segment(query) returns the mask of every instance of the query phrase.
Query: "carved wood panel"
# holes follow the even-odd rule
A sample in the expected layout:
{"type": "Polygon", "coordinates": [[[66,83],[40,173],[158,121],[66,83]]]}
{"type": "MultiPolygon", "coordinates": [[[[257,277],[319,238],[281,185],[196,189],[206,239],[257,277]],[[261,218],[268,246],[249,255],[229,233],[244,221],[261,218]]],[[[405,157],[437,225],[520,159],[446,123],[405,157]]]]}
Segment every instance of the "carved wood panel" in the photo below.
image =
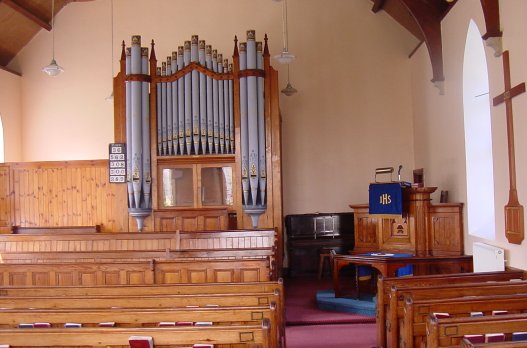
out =
{"type": "Polygon", "coordinates": [[[201,209],[199,210],[178,210],[158,212],[154,212],[155,220],[155,225],[156,231],[173,231],[180,230],[185,231],[208,230],[224,230],[228,228],[228,213],[226,209],[215,209],[205,210],[201,209]]]}

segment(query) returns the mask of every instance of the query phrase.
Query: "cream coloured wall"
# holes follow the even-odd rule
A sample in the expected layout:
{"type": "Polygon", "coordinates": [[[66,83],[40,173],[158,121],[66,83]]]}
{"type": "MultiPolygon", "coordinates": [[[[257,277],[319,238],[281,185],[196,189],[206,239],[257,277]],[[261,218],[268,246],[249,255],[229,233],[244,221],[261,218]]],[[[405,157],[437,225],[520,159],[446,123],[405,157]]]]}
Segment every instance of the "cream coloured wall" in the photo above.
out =
{"type": "MultiPolygon", "coordinates": [[[[283,118],[283,182],[285,214],[324,211],[349,211],[348,204],[367,202],[367,184],[372,181],[375,167],[404,165],[403,179],[410,180],[414,161],[412,105],[409,54],[417,44],[416,40],[385,13],[372,14],[370,1],[314,0],[289,0],[289,49],[299,57],[291,66],[291,82],[300,92],[292,97],[281,96],[281,110],[283,118]]],[[[56,18],[56,59],[66,70],[65,74],[50,79],[39,70],[51,60],[51,34],[42,30],[25,48],[10,65],[23,73],[21,91],[23,108],[23,159],[27,161],[106,158],[108,145],[113,139],[113,106],[103,99],[110,93],[112,69],[109,0],[74,2],[67,5],[56,18]]],[[[114,69],[117,69],[121,39],[130,42],[131,34],[141,34],[145,43],[155,38],[157,56],[159,61],[195,33],[229,57],[232,53],[233,35],[244,38],[246,29],[255,29],[260,39],[265,32],[269,35],[271,55],[279,54],[282,46],[282,4],[269,0],[234,0],[224,1],[202,0],[114,0],[114,69]]],[[[282,88],[287,82],[286,67],[272,62],[279,71],[282,88]]]]}
{"type": "MultiPolygon", "coordinates": [[[[445,75],[445,95],[440,96],[430,82],[431,73],[428,55],[425,48],[421,48],[412,59],[412,89],[414,98],[415,152],[415,162],[417,167],[424,167],[427,186],[438,186],[440,190],[448,190],[453,201],[466,202],[466,181],[463,121],[462,80],[464,45],[469,22],[471,18],[475,20],[481,32],[485,34],[485,26],[480,1],[459,1],[454,8],[442,22],[443,48],[445,75]]],[[[505,106],[491,107],[494,167],[496,218],[496,240],[489,240],[473,237],[465,230],[465,252],[471,254],[473,241],[481,241],[504,248],[509,266],[527,269],[525,242],[521,245],[513,245],[508,243],[504,235],[504,206],[507,202],[509,186],[505,108],[505,106]]],[[[527,68],[524,63],[527,58],[527,49],[522,41],[527,33],[527,26],[521,17],[527,10],[527,2],[520,0],[500,1],[500,16],[503,33],[503,48],[509,50],[513,86],[527,79],[527,68]]],[[[521,204],[526,204],[527,194],[527,184],[525,180],[527,168],[527,140],[523,135],[527,130],[527,121],[524,116],[527,109],[527,93],[515,98],[513,102],[515,135],[517,186],[521,204]]],[[[486,48],[490,88],[489,101],[504,91],[502,57],[494,57],[494,51],[490,48],[486,48]]]]}
{"type": "Polygon", "coordinates": [[[0,69],[0,114],[4,131],[4,158],[5,162],[19,161],[22,159],[21,144],[22,110],[20,93],[21,87],[21,77],[10,72],[0,69]]]}

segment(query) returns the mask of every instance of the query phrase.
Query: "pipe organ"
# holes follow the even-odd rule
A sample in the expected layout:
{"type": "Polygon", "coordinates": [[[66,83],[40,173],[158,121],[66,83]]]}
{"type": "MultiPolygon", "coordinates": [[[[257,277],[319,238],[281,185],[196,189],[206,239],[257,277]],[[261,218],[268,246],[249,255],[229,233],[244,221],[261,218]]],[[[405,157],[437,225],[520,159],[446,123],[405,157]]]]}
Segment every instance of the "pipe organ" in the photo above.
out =
{"type": "Polygon", "coordinates": [[[127,146],[128,203],[130,215],[142,221],[136,226],[130,218],[130,230],[154,231],[201,228],[278,228],[280,250],[282,250],[282,215],[280,157],[280,122],[278,104],[278,73],[271,67],[266,35],[263,42],[257,41],[255,31],[249,30],[243,43],[234,38],[234,50],[231,60],[195,35],[180,45],[158,65],[153,39],[148,59],[148,48],[141,46],[141,38],[133,35],[130,48],[123,45],[120,72],[115,79],[115,106],[116,142],[125,142],[127,146]]]}

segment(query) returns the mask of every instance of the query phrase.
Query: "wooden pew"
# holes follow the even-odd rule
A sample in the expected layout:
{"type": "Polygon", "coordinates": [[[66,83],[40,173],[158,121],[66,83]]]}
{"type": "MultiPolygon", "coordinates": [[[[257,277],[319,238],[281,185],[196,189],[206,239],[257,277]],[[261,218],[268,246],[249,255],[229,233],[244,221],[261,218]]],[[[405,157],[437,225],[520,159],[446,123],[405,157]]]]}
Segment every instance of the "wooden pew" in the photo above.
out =
{"type": "MultiPolygon", "coordinates": [[[[469,317],[445,318],[438,319],[435,315],[430,315],[427,320],[426,329],[427,333],[426,348],[447,347],[459,347],[464,336],[467,335],[474,335],[494,333],[500,333],[511,334],[515,332],[523,332],[527,331],[527,313],[520,314],[512,314],[493,316],[469,317]]],[[[513,343],[508,347],[516,347],[513,343]]],[[[522,341],[518,346],[525,344],[522,341]]]]}
{"type": "Polygon", "coordinates": [[[52,286],[75,285],[117,285],[140,284],[215,283],[258,281],[270,281],[270,262],[266,259],[241,259],[185,260],[178,260],[111,262],[97,261],[77,263],[40,263],[10,264],[0,264],[0,286],[52,286]]]}
{"type": "Polygon", "coordinates": [[[419,287],[409,287],[399,288],[393,285],[389,297],[389,309],[387,312],[387,323],[393,331],[388,336],[388,346],[396,347],[398,343],[398,338],[404,330],[405,303],[409,297],[414,301],[418,300],[455,298],[465,296],[477,296],[490,295],[527,293],[527,281],[505,281],[503,282],[462,283],[457,283],[446,285],[419,287]]]}
{"type": "Polygon", "coordinates": [[[248,282],[240,283],[213,283],[191,284],[170,284],[148,285],[133,285],[79,286],[44,286],[8,287],[0,288],[0,296],[27,296],[31,297],[40,296],[83,296],[106,295],[181,295],[204,294],[225,294],[245,292],[247,293],[270,292],[278,292],[282,301],[284,295],[283,284],[283,279],[276,281],[248,282]]]}
{"type": "Polygon", "coordinates": [[[67,262],[71,263],[82,262],[105,261],[138,261],[184,259],[231,259],[254,258],[272,258],[274,254],[274,248],[268,247],[269,248],[233,249],[211,250],[175,250],[155,251],[85,251],[37,252],[6,252],[2,253],[2,261],[5,263],[52,263],[67,262]]]}
{"type": "Polygon", "coordinates": [[[15,296],[19,297],[26,296],[32,297],[39,296],[53,296],[57,297],[68,296],[91,296],[102,295],[111,296],[134,295],[138,296],[143,295],[164,295],[225,294],[248,293],[278,293],[276,300],[277,326],[282,342],[285,343],[285,326],[284,321],[285,315],[284,298],[283,279],[277,281],[237,283],[215,283],[193,284],[172,284],[150,285],[127,285],[105,286],[83,286],[33,287],[7,287],[0,289],[0,296],[15,296]]]}
{"type": "Polygon", "coordinates": [[[95,296],[70,296],[28,297],[6,296],[0,297],[0,307],[15,309],[34,308],[38,309],[55,308],[65,309],[70,308],[127,308],[131,307],[138,308],[166,308],[175,307],[198,306],[203,307],[208,305],[229,306],[252,306],[267,305],[278,302],[279,296],[279,292],[271,292],[267,293],[246,293],[224,294],[200,294],[178,295],[123,295],[107,296],[103,295],[95,296]]]}
{"type": "Polygon", "coordinates": [[[0,330],[7,328],[15,328],[22,323],[48,323],[53,327],[62,328],[67,323],[75,323],[80,324],[84,327],[97,327],[99,323],[115,322],[115,327],[156,327],[163,323],[165,327],[168,323],[211,322],[215,325],[254,324],[265,320],[269,321],[270,339],[270,346],[278,348],[278,343],[282,341],[279,331],[278,316],[274,303],[266,306],[228,307],[173,308],[109,308],[99,309],[93,308],[71,309],[5,309],[0,312],[0,330]]]}
{"type": "MultiPolygon", "coordinates": [[[[285,342],[285,333],[283,321],[283,312],[276,310],[278,302],[283,301],[278,290],[270,292],[242,293],[217,293],[205,294],[195,293],[183,295],[171,295],[167,294],[155,295],[130,295],[126,294],[114,295],[70,296],[40,296],[36,297],[24,296],[6,296],[0,297],[0,305],[7,314],[11,310],[25,310],[29,309],[40,310],[70,311],[75,312],[84,311],[88,308],[104,310],[131,309],[141,309],[146,312],[152,309],[178,309],[188,315],[194,313],[196,318],[196,313],[213,309],[233,309],[241,306],[255,308],[257,321],[262,306],[273,308],[273,316],[271,332],[276,339],[272,342],[285,342]]],[[[231,319],[228,313],[222,321],[238,321],[233,318],[243,319],[239,316],[233,315],[231,319]]],[[[204,318],[198,321],[211,321],[204,318]]],[[[194,321],[189,318],[185,321],[194,321]]],[[[174,315],[172,321],[176,320],[174,315]]],[[[115,319],[107,321],[118,321],[115,319]]],[[[247,316],[242,317],[247,319],[247,316]]]]}
{"type": "Polygon", "coordinates": [[[33,347],[46,346],[65,346],[74,347],[97,346],[129,347],[128,340],[130,336],[149,336],[153,338],[154,346],[192,345],[196,343],[209,344],[246,344],[251,347],[259,347],[266,348],[270,347],[270,323],[264,319],[261,324],[240,325],[197,327],[184,327],[128,328],[109,328],[103,327],[71,328],[10,329],[0,329],[0,344],[9,344],[11,348],[22,346],[26,347],[29,341],[33,347]]]}
{"type": "MultiPolygon", "coordinates": [[[[520,294],[499,295],[479,296],[473,296],[445,299],[421,300],[413,300],[407,296],[404,311],[404,325],[401,329],[401,345],[409,348],[418,347],[426,341],[426,323],[430,315],[434,313],[448,313],[453,317],[470,317],[472,312],[481,312],[486,316],[490,316],[493,310],[503,310],[512,313],[519,313],[527,310],[527,293],[520,294]]],[[[525,330],[516,330],[519,331],[527,331],[525,330]]]]}
{"type": "Polygon", "coordinates": [[[397,338],[398,330],[392,330],[391,325],[395,324],[387,321],[387,312],[389,312],[389,296],[392,286],[400,288],[404,287],[427,286],[456,283],[484,282],[491,281],[502,281],[514,279],[524,279],[524,271],[511,269],[503,272],[460,273],[437,275],[426,275],[406,277],[387,277],[379,276],[377,282],[377,343],[379,347],[387,347],[387,333],[393,335],[390,342],[397,342],[397,338]]]}

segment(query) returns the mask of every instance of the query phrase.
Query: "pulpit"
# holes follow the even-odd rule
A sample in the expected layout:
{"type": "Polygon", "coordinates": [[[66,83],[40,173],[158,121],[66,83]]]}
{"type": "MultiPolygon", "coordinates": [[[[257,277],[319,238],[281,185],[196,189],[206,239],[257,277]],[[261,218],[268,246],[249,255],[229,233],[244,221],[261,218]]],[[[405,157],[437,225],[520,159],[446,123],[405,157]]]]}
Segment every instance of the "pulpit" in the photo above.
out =
{"type": "Polygon", "coordinates": [[[395,217],[376,217],[369,214],[369,204],[355,204],[349,205],[354,211],[354,219],[355,241],[354,254],[360,254],[368,252],[387,252],[410,253],[417,256],[448,256],[463,255],[464,251],[463,238],[463,203],[446,203],[432,204],[430,195],[436,191],[437,187],[402,187],[403,197],[403,204],[402,215],[395,217]]]}

